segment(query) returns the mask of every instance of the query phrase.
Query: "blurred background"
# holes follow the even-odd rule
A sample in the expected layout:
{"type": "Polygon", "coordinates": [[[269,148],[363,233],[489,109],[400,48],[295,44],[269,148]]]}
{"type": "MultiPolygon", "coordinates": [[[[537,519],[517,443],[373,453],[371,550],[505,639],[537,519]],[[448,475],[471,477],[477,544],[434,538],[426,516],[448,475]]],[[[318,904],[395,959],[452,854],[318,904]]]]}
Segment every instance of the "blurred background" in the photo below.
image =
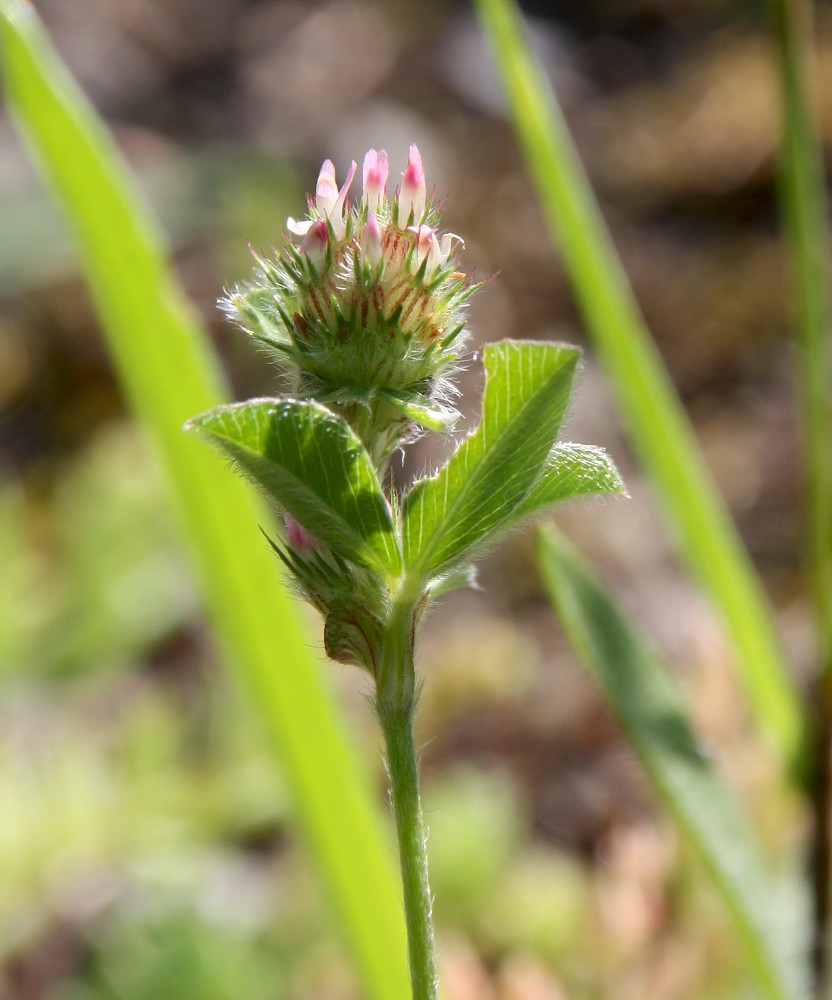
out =
{"type": "MultiPolygon", "coordinates": [[[[318,883],[291,820],[279,772],[219,661],[176,539],[161,481],[122,401],[67,234],[0,110],[0,999],[17,1000],[357,1000],[360,994],[318,883]]],[[[239,398],[275,392],[275,371],[216,313],[216,297],[250,271],[248,249],[276,241],[288,214],[300,214],[323,157],[333,158],[340,174],[371,145],[388,149],[394,183],[415,140],[438,198],[448,198],[444,227],[465,237],[464,266],[491,280],[471,304],[471,363],[463,377],[468,427],[478,419],[478,344],[508,336],[561,339],[586,346],[584,332],[521,163],[492,66],[471,9],[465,2],[385,0],[38,0],[37,6],[66,61],[112,129],[165,229],[180,276],[214,335],[239,398]]],[[[634,758],[559,634],[533,565],[531,538],[521,534],[483,565],[480,591],[451,594],[429,619],[418,655],[425,680],[420,733],[444,1000],[716,1000],[739,996],[745,967],[718,903],[659,813],[634,758]]],[[[775,204],[776,82],[762,4],[725,0],[616,0],[540,3],[523,5],[656,340],[696,427],[702,447],[771,596],[779,628],[801,681],[809,670],[809,615],[800,564],[800,484],[787,287],[775,204]]],[[[590,349],[565,437],[608,447],[626,476],[632,500],[582,505],[557,517],[677,669],[707,746],[727,767],[773,860],[793,851],[805,836],[805,818],[779,793],[771,760],[749,732],[722,632],[710,609],[679,568],[590,349]]],[[[332,676],[382,800],[385,784],[377,733],[360,672],[332,665],[332,676]]],[[[827,151],[832,140],[832,8],[819,4],[819,107],[827,151]]],[[[442,441],[414,445],[400,471],[403,479],[439,461],[442,441]]]]}

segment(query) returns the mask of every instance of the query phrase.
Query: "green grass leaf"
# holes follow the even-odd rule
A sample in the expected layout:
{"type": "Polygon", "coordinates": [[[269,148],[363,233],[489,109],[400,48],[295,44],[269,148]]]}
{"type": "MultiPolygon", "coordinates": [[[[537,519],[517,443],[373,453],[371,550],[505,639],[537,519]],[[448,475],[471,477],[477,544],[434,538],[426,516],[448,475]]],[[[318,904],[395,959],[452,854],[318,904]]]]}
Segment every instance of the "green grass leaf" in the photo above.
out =
{"type": "Polygon", "coordinates": [[[316,402],[274,399],[259,399],[217,408],[191,420],[186,426],[206,433],[251,477],[308,531],[342,557],[395,576],[400,568],[400,557],[389,504],[383,494],[375,467],[360,439],[344,420],[316,402]]]}
{"type": "Polygon", "coordinates": [[[772,876],[765,870],[755,842],[729,790],[699,748],[678,691],[665,668],[562,539],[552,530],[540,531],[538,553],[542,574],[569,640],[600,687],[631,745],[639,756],[661,800],[697,852],[730,915],[755,972],[761,990],[768,1000],[803,1000],[808,994],[805,969],[798,949],[790,947],[796,936],[780,919],[772,876]]]}
{"type": "Polygon", "coordinates": [[[403,504],[403,540],[406,567],[417,577],[435,576],[470,558],[474,549],[489,543],[533,485],[552,447],[568,407],[572,385],[579,361],[579,351],[569,346],[535,342],[507,341],[486,346],[482,354],[486,373],[481,422],[477,430],[465,440],[446,465],[434,476],[417,482],[403,504]]]}
{"type": "Polygon", "coordinates": [[[811,85],[812,41],[810,5],[789,0],[769,0],[777,47],[783,110],[783,131],[780,148],[781,200],[791,267],[795,314],[795,331],[801,348],[796,355],[799,378],[798,395],[802,424],[806,558],[813,595],[818,640],[817,655],[820,670],[832,685],[832,475],[832,394],[829,389],[832,372],[832,297],[829,274],[831,261],[823,156],[810,99],[811,85]]]}
{"type": "Polygon", "coordinates": [[[744,687],[755,718],[787,765],[799,773],[803,733],[802,713],[794,684],[787,669],[763,590],[703,460],[695,437],[637,306],[556,101],[524,34],[521,16],[513,0],[475,0],[507,90],[512,116],[547,220],[556,239],[585,320],[610,380],[631,436],[654,486],[682,552],[722,615],[737,653],[744,687]]]}
{"type": "Polygon", "coordinates": [[[218,637],[231,666],[257,712],[282,763],[298,817],[316,863],[333,900],[363,981],[362,994],[377,1000],[400,1000],[409,993],[404,926],[397,875],[368,785],[335,708],[329,684],[276,569],[276,561],[257,530],[269,516],[252,491],[200,442],[181,432],[184,420],[227,399],[226,389],[206,337],[172,277],[153,221],[148,215],[109,136],[46,38],[32,6],[20,0],[0,2],[1,75],[9,108],[72,227],[114,361],[133,410],[144,427],[168,479],[171,495],[218,637]]]}

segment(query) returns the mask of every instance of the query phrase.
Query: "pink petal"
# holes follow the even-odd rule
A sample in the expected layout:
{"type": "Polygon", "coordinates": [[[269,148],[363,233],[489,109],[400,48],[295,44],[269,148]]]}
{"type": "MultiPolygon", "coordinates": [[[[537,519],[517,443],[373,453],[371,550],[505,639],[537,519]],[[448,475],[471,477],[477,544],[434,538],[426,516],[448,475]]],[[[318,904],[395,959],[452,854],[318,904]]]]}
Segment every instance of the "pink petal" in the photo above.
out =
{"type": "Polygon", "coordinates": [[[338,192],[334,164],[327,158],[322,165],[317,182],[316,188],[315,205],[320,214],[328,217],[336,204],[338,197],[338,192]]]}
{"type": "Polygon", "coordinates": [[[375,211],[369,210],[366,223],[361,233],[360,244],[362,251],[373,267],[378,264],[382,254],[382,234],[375,211]]]}
{"type": "Polygon", "coordinates": [[[429,256],[428,265],[429,269],[439,263],[440,249],[433,227],[426,225],[408,227],[408,231],[416,233],[416,239],[414,256],[416,267],[420,267],[426,256],[429,256]]]}
{"type": "Polygon", "coordinates": [[[344,183],[338,194],[337,200],[329,214],[331,218],[340,218],[343,211],[347,193],[356,173],[357,165],[353,160],[344,183]]]}
{"type": "Polygon", "coordinates": [[[457,246],[463,244],[462,238],[455,234],[451,233],[445,233],[442,238],[440,247],[439,262],[443,267],[445,265],[457,246]]]}
{"type": "Polygon", "coordinates": [[[316,538],[308,532],[293,518],[288,514],[284,514],[284,520],[287,536],[287,540],[291,548],[302,554],[316,548],[318,543],[316,538]]]}
{"type": "Polygon", "coordinates": [[[315,266],[319,267],[325,261],[329,237],[328,225],[325,219],[319,219],[311,225],[301,245],[301,249],[315,266]]]}
{"type": "Polygon", "coordinates": [[[388,156],[385,150],[369,149],[365,156],[363,164],[363,194],[369,208],[377,210],[384,199],[389,170],[388,156]]]}
{"type": "Polygon", "coordinates": [[[426,182],[420,154],[417,145],[410,145],[408,165],[403,173],[401,191],[399,197],[399,217],[402,222],[408,221],[412,215],[413,221],[418,222],[424,212],[426,197],[426,182]]]}
{"type": "Polygon", "coordinates": [[[287,220],[286,228],[290,232],[298,236],[305,236],[313,224],[313,220],[296,220],[290,216],[287,220]]]}

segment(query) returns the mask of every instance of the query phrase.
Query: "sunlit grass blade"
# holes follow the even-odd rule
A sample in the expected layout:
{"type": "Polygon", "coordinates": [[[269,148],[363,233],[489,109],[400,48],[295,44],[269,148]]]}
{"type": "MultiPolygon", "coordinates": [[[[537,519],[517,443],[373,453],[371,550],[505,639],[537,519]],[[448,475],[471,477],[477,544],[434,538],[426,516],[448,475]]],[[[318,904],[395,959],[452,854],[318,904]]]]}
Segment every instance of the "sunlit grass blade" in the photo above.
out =
{"type": "Polygon", "coordinates": [[[538,559],[549,593],[571,643],[599,686],[628,739],[641,760],[660,799],[696,851],[728,911],[756,975],[761,992],[769,1000],[796,1000],[807,997],[806,973],[801,956],[792,944],[798,936],[793,927],[783,926],[770,874],[763,867],[757,846],[729,790],[698,747],[681,698],[666,669],[554,529],[539,532],[538,559]]]}
{"type": "Polygon", "coordinates": [[[586,322],[610,378],[633,441],[652,480],[685,557],[722,614],[735,647],[746,693],[757,721],[785,762],[797,771],[803,736],[799,703],[781,651],[763,591],[705,465],[690,426],[636,304],[554,96],[524,36],[521,17],[513,0],[476,0],[505,83],[514,120],[544,211],[560,248],[586,322]]]}
{"type": "Polygon", "coordinates": [[[257,529],[269,517],[250,489],[199,441],[181,432],[184,420],[223,401],[226,391],[206,339],[171,275],[154,228],[109,137],[49,43],[31,5],[17,0],[0,5],[3,77],[9,108],[78,237],[84,266],[115,362],[134,411],[145,427],[169,479],[172,495],[215,628],[229,661],[258,712],[285,768],[298,816],[335,905],[364,982],[363,994],[378,1000],[400,1000],[409,990],[401,900],[388,842],[384,839],[367,787],[339,721],[327,683],[276,569],[277,563],[257,529]]]}

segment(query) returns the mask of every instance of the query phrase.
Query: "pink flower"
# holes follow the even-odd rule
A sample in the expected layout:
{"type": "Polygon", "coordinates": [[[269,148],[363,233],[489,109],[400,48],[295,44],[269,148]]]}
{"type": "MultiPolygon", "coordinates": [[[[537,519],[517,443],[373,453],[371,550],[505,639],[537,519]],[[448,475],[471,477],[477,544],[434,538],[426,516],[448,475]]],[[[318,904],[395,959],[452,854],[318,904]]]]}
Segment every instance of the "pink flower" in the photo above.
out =
{"type": "Polygon", "coordinates": [[[414,266],[417,271],[427,256],[427,265],[426,269],[428,273],[446,265],[454,250],[456,243],[462,243],[461,238],[451,233],[444,234],[440,243],[436,236],[436,230],[425,224],[418,226],[410,226],[407,230],[417,234],[414,249],[414,266]]]}
{"type": "Polygon", "coordinates": [[[300,249],[309,259],[314,266],[319,269],[326,259],[327,250],[329,239],[329,233],[327,223],[324,219],[318,219],[310,223],[300,249]]]}
{"type": "Polygon", "coordinates": [[[332,212],[337,202],[339,193],[337,186],[334,163],[327,158],[322,165],[316,185],[315,205],[318,212],[328,217],[332,212]]]}
{"type": "MultiPolygon", "coordinates": [[[[352,162],[343,186],[338,190],[336,181],[335,168],[331,160],[327,159],[323,163],[318,178],[313,206],[319,220],[325,220],[330,223],[336,236],[340,239],[344,233],[346,225],[344,217],[344,209],[347,193],[356,173],[357,165],[355,161],[352,162]]],[[[305,236],[316,222],[315,219],[299,221],[290,216],[287,222],[287,229],[296,235],[305,236]]]]}
{"type": "Polygon", "coordinates": [[[363,195],[369,209],[376,211],[380,208],[384,200],[389,169],[387,152],[382,150],[369,149],[365,156],[363,164],[363,195]]]}
{"type": "Polygon", "coordinates": [[[428,269],[432,269],[440,254],[440,247],[433,228],[427,225],[409,226],[408,230],[416,234],[414,250],[414,258],[415,270],[421,266],[426,257],[428,258],[428,269]]]}
{"type": "Polygon", "coordinates": [[[374,268],[379,263],[382,253],[382,235],[377,216],[374,210],[369,210],[366,222],[361,234],[360,243],[361,249],[367,259],[374,268]]]}
{"type": "Polygon", "coordinates": [[[400,222],[405,224],[412,219],[413,222],[418,223],[424,212],[426,200],[426,182],[420,153],[416,144],[410,146],[408,164],[402,176],[402,185],[398,200],[400,222]]]}

